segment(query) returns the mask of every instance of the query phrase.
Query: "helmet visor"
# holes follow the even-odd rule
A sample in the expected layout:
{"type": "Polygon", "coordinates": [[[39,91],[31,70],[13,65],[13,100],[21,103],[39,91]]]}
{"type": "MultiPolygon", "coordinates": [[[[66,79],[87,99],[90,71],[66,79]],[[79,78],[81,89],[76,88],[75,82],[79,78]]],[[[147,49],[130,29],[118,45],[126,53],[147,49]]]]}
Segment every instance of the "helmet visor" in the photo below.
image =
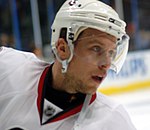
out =
{"type": "Polygon", "coordinates": [[[76,39],[78,40],[74,42],[76,49],[77,44],[80,44],[80,48],[74,51],[74,56],[79,60],[87,64],[87,65],[102,66],[106,66],[113,70],[117,73],[119,72],[124,62],[128,49],[128,43],[129,37],[125,35],[123,36],[122,36],[121,40],[120,40],[116,42],[109,42],[109,39],[107,44],[107,41],[102,40],[104,35],[92,35],[87,37],[76,39]]]}

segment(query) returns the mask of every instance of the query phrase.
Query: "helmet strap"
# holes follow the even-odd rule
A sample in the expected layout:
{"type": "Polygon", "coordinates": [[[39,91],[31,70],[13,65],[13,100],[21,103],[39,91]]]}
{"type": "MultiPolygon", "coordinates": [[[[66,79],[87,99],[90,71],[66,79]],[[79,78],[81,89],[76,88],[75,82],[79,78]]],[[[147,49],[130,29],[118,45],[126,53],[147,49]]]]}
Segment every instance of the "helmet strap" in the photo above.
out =
{"type": "Polygon", "coordinates": [[[67,72],[68,64],[68,60],[65,60],[61,61],[62,65],[62,70],[61,68],[62,73],[66,73],[67,72]]]}
{"type": "Polygon", "coordinates": [[[57,51],[56,47],[53,47],[53,51],[57,59],[62,65],[62,70],[61,68],[62,73],[66,73],[67,71],[68,66],[70,61],[71,61],[73,56],[74,46],[72,43],[68,43],[68,46],[70,50],[70,57],[68,59],[62,60],[59,56],[57,52],[57,51]]]}
{"type": "MultiPolygon", "coordinates": [[[[70,57],[68,59],[64,60],[62,60],[60,61],[62,65],[62,73],[66,73],[68,68],[69,63],[72,59],[73,57],[74,45],[73,44],[69,42],[68,44],[70,51],[70,57]]],[[[59,57],[59,59],[60,59],[60,58],[59,57]]]]}

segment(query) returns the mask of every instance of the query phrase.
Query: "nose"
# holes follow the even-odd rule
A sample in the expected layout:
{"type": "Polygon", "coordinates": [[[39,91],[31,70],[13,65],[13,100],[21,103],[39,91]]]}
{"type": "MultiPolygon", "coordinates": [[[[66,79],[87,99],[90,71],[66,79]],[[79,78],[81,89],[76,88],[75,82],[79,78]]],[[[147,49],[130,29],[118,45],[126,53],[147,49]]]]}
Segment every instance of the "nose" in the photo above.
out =
{"type": "Polygon", "coordinates": [[[106,71],[110,68],[111,64],[111,58],[108,56],[104,56],[99,59],[98,67],[101,69],[105,69],[106,71]]]}

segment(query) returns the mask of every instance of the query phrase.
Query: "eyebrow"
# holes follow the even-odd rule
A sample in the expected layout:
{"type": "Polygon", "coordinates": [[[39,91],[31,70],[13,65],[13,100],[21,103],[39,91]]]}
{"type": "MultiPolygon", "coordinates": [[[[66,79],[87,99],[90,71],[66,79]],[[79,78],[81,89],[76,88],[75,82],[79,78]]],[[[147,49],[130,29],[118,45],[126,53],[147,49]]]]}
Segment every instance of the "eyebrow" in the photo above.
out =
{"type": "MultiPolygon", "coordinates": [[[[101,33],[103,34],[96,34],[86,35],[82,37],[82,36],[81,34],[78,40],[82,40],[86,38],[91,39],[93,38],[91,37],[96,37],[94,38],[100,37],[104,37],[104,36],[110,40],[114,42],[117,42],[117,38],[116,37],[106,33],[107,34],[101,33]]],[[[82,33],[83,35],[83,32],[82,33]]]]}
{"type": "MultiPolygon", "coordinates": [[[[95,39],[91,39],[87,42],[90,46],[90,42],[98,43],[101,47],[106,47],[104,42],[101,42],[101,40],[98,40],[97,38],[95,39]]],[[[117,45],[116,44],[116,42],[112,41],[115,43],[112,45],[115,45],[112,49],[116,49],[117,45]]]]}

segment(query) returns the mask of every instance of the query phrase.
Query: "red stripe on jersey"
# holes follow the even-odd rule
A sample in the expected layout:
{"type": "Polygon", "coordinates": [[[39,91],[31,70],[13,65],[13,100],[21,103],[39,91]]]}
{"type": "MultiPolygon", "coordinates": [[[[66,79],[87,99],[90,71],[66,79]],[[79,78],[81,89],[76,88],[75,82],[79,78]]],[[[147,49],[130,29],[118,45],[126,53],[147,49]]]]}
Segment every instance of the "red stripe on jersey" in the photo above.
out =
{"type": "Polygon", "coordinates": [[[42,93],[44,85],[44,80],[47,72],[49,68],[50,67],[46,67],[41,76],[40,79],[38,87],[38,92],[37,105],[39,113],[40,118],[41,120],[40,112],[41,114],[41,105],[42,97],[42,93]]]}
{"type": "MultiPolygon", "coordinates": [[[[65,113],[54,119],[49,122],[50,123],[58,121],[68,117],[77,113],[81,111],[83,104],[80,105],[73,109],[65,113]]],[[[94,94],[91,99],[90,104],[96,99],[96,94],[94,94]]]]}

